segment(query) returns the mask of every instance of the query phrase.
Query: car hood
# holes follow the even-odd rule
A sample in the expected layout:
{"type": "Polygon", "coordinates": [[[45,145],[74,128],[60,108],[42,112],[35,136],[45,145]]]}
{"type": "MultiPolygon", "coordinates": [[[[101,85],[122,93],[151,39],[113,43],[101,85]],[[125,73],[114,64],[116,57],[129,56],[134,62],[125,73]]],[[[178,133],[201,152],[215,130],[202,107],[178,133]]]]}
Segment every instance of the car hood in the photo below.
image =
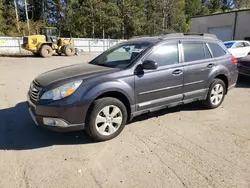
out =
{"type": "Polygon", "coordinates": [[[112,72],[120,70],[121,69],[117,69],[106,67],[100,66],[84,63],[80,64],[77,64],[60,68],[49,71],[44,73],[40,75],[35,78],[35,82],[39,84],[40,86],[45,87],[52,84],[62,84],[75,79],[84,79],[95,76],[101,74],[112,72]]]}

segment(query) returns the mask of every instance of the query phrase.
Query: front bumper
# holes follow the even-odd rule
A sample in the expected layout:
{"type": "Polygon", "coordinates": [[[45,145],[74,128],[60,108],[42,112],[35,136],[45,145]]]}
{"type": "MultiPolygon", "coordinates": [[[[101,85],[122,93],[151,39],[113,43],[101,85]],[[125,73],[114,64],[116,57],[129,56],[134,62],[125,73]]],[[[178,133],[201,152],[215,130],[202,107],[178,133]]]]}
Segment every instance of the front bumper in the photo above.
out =
{"type": "MultiPolygon", "coordinates": [[[[58,114],[60,114],[63,109],[63,107],[57,106],[51,107],[47,107],[45,106],[35,105],[30,99],[28,95],[28,100],[27,102],[29,110],[30,115],[36,125],[47,128],[51,130],[61,132],[65,132],[74,131],[83,130],[85,126],[85,123],[71,123],[63,117],[58,116],[58,114]],[[43,113],[43,115],[37,114],[38,113],[42,111],[43,112],[48,112],[47,114],[43,113]],[[47,109],[49,108],[50,110],[47,109]]],[[[71,112],[74,113],[74,112],[75,111],[71,112]]],[[[70,114],[71,113],[67,114],[70,115],[70,114]]]]}

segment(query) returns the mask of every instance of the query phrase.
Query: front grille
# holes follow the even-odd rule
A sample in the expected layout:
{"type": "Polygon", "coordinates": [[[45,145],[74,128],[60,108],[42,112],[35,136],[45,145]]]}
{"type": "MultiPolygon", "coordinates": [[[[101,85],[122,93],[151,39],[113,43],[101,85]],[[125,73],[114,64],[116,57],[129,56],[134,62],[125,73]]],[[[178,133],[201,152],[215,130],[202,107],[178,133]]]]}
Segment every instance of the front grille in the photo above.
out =
{"type": "Polygon", "coordinates": [[[42,88],[37,84],[33,82],[32,83],[30,87],[29,93],[30,97],[33,101],[38,101],[39,100],[39,96],[42,88]]]}

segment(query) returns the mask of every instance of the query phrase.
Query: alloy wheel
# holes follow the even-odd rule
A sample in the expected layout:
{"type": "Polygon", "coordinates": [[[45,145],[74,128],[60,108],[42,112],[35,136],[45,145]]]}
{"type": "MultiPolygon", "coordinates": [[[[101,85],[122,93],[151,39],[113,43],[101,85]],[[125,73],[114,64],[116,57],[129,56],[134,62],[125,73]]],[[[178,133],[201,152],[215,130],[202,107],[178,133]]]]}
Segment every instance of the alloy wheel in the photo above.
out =
{"type": "Polygon", "coordinates": [[[97,130],[101,135],[108,136],[115,133],[118,130],[122,123],[123,119],[122,111],[116,106],[112,105],[110,105],[105,107],[104,107],[98,114],[95,121],[95,126],[97,130]]]}
{"type": "Polygon", "coordinates": [[[224,89],[222,85],[220,84],[216,84],[212,89],[210,96],[210,100],[213,105],[217,106],[222,101],[224,94],[224,89]]]}

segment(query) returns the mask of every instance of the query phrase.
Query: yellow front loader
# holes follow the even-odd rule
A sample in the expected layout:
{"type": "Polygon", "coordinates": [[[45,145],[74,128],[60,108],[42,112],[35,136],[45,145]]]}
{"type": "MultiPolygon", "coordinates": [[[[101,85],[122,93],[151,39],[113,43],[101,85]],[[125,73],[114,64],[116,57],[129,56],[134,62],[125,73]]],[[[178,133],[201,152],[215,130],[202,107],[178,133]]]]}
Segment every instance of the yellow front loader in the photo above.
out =
{"type": "Polygon", "coordinates": [[[56,54],[60,55],[64,54],[67,56],[71,56],[76,55],[76,50],[73,46],[73,42],[72,38],[68,40],[68,39],[58,37],[57,34],[57,28],[53,27],[44,27],[40,29],[40,35],[32,35],[23,37],[23,41],[22,48],[31,52],[36,56],[46,57],[50,57],[54,54],[56,54]]]}

